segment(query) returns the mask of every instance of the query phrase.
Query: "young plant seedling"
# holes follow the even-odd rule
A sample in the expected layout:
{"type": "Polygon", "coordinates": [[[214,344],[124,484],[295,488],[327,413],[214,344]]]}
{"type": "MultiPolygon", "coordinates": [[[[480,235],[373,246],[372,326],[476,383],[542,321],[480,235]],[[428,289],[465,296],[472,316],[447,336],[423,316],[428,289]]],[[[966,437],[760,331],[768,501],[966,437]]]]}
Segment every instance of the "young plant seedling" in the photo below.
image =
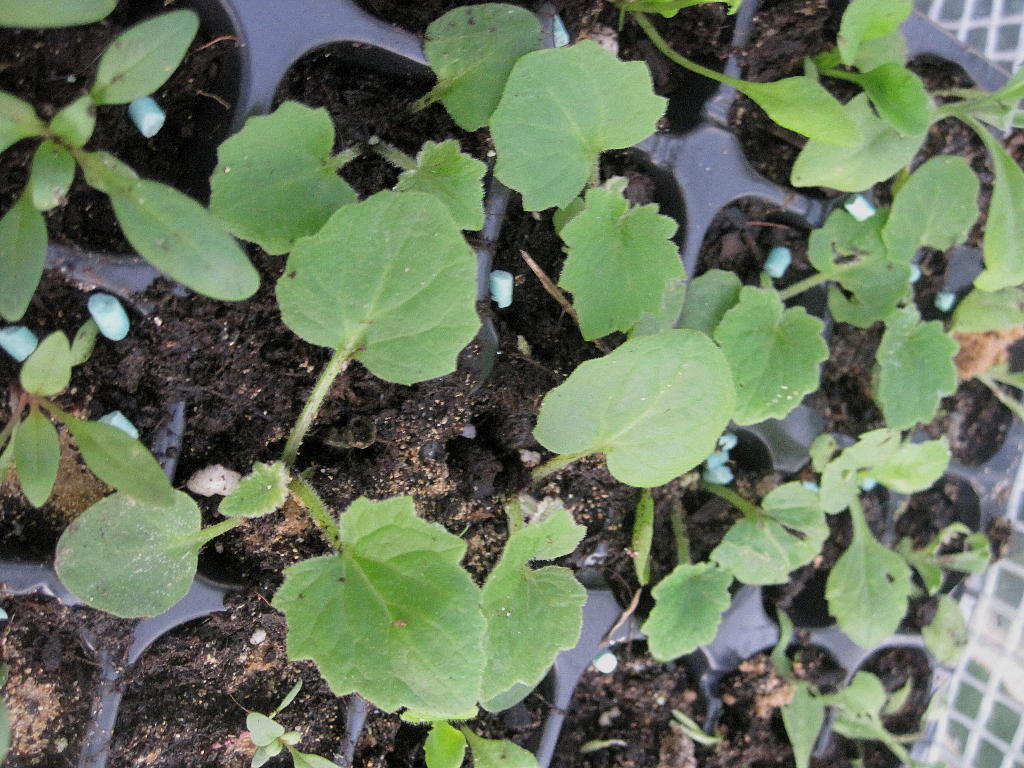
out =
{"type": "Polygon", "coordinates": [[[257,748],[251,761],[251,768],[259,768],[286,749],[292,758],[294,768],[337,768],[337,764],[323,757],[299,751],[294,747],[302,738],[301,732],[296,730],[288,731],[275,720],[278,714],[292,702],[301,690],[302,682],[298,681],[273,711],[266,715],[256,712],[249,712],[246,723],[250,740],[255,744],[257,748]]]}
{"type": "MultiPolygon", "coordinates": [[[[94,83],[88,93],[60,110],[48,123],[39,118],[30,103],[0,91],[0,152],[23,139],[41,139],[32,161],[28,183],[17,201],[0,219],[0,276],[6,289],[0,294],[0,315],[12,322],[22,317],[42,276],[47,250],[47,234],[43,213],[64,204],[79,166],[88,184],[109,197],[123,235],[142,257],[170,277],[203,294],[228,301],[246,298],[256,291],[260,278],[239,246],[200,204],[167,185],[139,178],[133,170],[107,153],[83,149],[94,131],[98,106],[127,103],[160,89],[181,62],[198,28],[198,18],[193,11],[177,10],[143,22],[117,36],[100,58],[94,83]]],[[[52,10],[48,3],[45,21],[40,11],[16,8],[9,2],[0,7],[0,23],[27,21],[30,26],[85,23],[113,3],[92,1],[80,4],[60,2],[52,10]]]]}

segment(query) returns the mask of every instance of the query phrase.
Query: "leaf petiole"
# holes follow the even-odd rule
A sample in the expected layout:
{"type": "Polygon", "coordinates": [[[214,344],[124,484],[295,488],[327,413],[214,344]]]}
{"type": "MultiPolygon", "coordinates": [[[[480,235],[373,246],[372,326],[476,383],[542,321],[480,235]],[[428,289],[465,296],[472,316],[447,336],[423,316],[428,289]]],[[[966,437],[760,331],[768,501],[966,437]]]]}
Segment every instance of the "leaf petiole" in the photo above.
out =
{"type": "Polygon", "coordinates": [[[318,379],[289,435],[282,454],[282,460],[289,466],[294,465],[301,445],[332,386],[336,378],[345,371],[356,349],[354,342],[346,347],[336,349],[318,379]]]}
{"type": "Polygon", "coordinates": [[[784,289],[778,291],[778,299],[785,302],[818,285],[824,284],[829,281],[829,277],[825,274],[821,273],[817,273],[801,280],[791,285],[784,289]]]}
{"type": "Polygon", "coordinates": [[[592,452],[581,452],[557,455],[535,468],[531,473],[532,482],[536,483],[577,460],[585,457],[591,455],[592,452]]]}
{"type": "Polygon", "coordinates": [[[1019,420],[1024,421],[1024,406],[1019,402],[1005,392],[999,385],[996,378],[986,374],[980,374],[975,377],[987,386],[1005,407],[1007,407],[1019,420]]]}
{"type": "Polygon", "coordinates": [[[230,518],[219,522],[203,529],[187,540],[188,544],[201,546],[220,535],[230,530],[247,521],[247,518],[230,518]]]}
{"type": "Polygon", "coordinates": [[[725,486],[713,483],[708,483],[702,480],[699,485],[700,489],[711,493],[718,496],[732,505],[737,509],[746,517],[755,521],[759,519],[763,516],[762,510],[751,502],[744,498],[735,491],[725,486]]]}
{"type": "Polygon", "coordinates": [[[303,477],[295,474],[289,484],[289,489],[307,509],[315,523],[319,526],[336,551],[341,552],[342,544],[340,532],[336,522],[336,517],[325,503],[320,498],[311,484],[303,477]]]}

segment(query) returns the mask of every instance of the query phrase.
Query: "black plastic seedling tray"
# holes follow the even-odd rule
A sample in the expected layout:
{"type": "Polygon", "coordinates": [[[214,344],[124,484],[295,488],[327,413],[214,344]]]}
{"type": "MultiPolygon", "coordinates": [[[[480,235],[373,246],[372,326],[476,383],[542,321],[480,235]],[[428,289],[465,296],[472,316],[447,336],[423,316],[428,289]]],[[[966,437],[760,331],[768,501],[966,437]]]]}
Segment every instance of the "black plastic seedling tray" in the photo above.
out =
{"type": "MultiPolygon", "coordinates": [[[[235,36],[238,45],[221,75],[235,80],[232,130],[237,130],[250,115],[268,112],[285,73],[301,56],[326,45],[337,45],[355,63],[380,70],[429,78],[418,37],[374,18],[348,0],[193,0],[208,33],[235,36]]],[[[635,149],[655,179],[658,202],[680,225],[680,253],[689,275],[694,273],[701,244],[719,211],[741,199],[760,200],[777,208],[782,218],[806,230],[820,226],[838,202],[772,183],[753,170],[728,123],[736,91],[723,85],[707,99],[694,126],[682,133],[656,133],[635,149]]],[[[82,636],[83,647],[91,651],[101,671],[90,723],[86,729],[77,768],[105,768],[126,673],[156,639],[180,624],[222,609],[227,586],[200,576],[185,599],[163,615],[137,622],[128,645],[110,646],[103,637],[82,636]]],[[[560,654],[542,688],[552,707],[535,748],[541,768],[552,762],[578,680],[601,648],[640,637],[635,620],[616,627],[621,611],[611,592],[584,569],[588,593],[582,637],[576,648],[560,654]]],[[[765,609],[761,588],[739,588],[714,641],[682,661],[697,678],[712,726],[722,705],[717,693],[719,681],[744,659],[770,648],[778,641],[778,625],[765,609]]],[[[961,498],[962,518],[981,528],[1005,514],[1005,486],[1016,474],[1024,442],[1024,427],[1015,421],[997,453],[983,464],[969,467],[953,462],[946,475],[972,490],[961,498]]],[[[93,253],[53,243],[47,265],[90,287],[100,287],[124,297],[141,314],[151,309],[140,296],[159,273],[136,257],[93,253]]],[[[790,476],[807,464],[809,443],[822,431],[820,415],[802,406],[785,419],[736,430],[742,442],[770,461],[764,470],[790,476]]],[[[927,54],[959,64],[979,86],[996,89],[1008,76],[915,12],[904,25],[911,57],[927,54]]],[[[889,647],[922,648],[920,636],[897,634],[875,648],[859,648],[818,610],[819,620],[796,624],[809,632],[811,644],[823,648],[850,677],[875,653],[889,647]]],[[[0,562],[0,594],[47,594],[69,605],[77,604],[46,563],[0,562]]],[[[487,298],[487,279],[511,193],[493,178],[488,186],[485,229],[475,241],[479,258],[479,296],[487,298]]],[[[164,427],[152,446],[172,479],[184,428],[185,403],[170,403],[164,427]]],[[[339,761],[350,765],[366,716],[365,701],[352,696],[339,761]]],[[[947,273],[947,288],[964,291],[980,267],[970,254],[947,273]]],[[[498,345],[496,328],[488,319],[481,334],[480,367],[489,374],[498,345]]],[[[749,36],[757,3],[746,0],[737,19],[733,47],[741,51],[749,36]]],[[[553,8],[547,3],[540,15],[550,34],[553,8]]],[[[735,57],[726,64],[727,74],[740,74],[735,57]]],[[[890,513],[900,500],[890,493],[885,500],[890,513]]],[[[215,147],[209,148],[209,166],[196,172],[210,173],[215,147]]],[[[818,749],[827,749],[827,732],[818,749]]]]}

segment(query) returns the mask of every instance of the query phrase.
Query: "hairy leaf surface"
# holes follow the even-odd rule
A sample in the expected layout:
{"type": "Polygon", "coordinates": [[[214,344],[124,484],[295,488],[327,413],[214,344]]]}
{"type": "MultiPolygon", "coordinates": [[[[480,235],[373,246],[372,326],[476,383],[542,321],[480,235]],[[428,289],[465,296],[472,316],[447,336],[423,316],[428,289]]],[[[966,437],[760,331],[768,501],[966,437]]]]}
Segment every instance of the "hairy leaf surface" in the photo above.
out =
{"type": "Polygon", "coordinates": [[[647,635],[650,652],[659,661],[666,662],[691,652],[703,643],[707,643],[714,639],[721,615],[729,606],[729,587],[732,582],[732,575],[710,563],[680,564],[652,590],[656,602],[649,617],[640,629],[647,635]]]}
{"type": "Polygon", "coordinates": [[[288,497],[289,472],[283,462],[279,461],[269,464],[256,462],[251,473],[241,480],[237,488],[222,500],[218,506],[218,512],[225,517],[240,517],[253,518],[269,514],[283,506],[288,497]]]}

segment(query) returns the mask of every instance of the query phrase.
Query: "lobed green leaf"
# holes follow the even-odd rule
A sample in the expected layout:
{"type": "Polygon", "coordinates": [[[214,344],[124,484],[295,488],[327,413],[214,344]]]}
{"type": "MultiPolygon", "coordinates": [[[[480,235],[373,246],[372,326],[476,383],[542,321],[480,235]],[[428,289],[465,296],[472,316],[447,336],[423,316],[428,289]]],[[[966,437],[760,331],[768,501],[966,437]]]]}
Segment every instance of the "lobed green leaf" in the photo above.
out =
{"type": "Polygon", "coordinates": [[[14,435],[14,460],[19,483],[26,497],[34,507],[41,507],[49,499],[58,473],[60,454],[60,444],[57,432],[51,421],[36,408],[32,408],[27,416],[18,426],[14,435]]]}
{"type": "Polygon", "coordinates": [[[690,330],[672,330],[655,335],[632,338],[606,357],[581,364],[564,383],[549,392],[542,402],[534,435],[545,448],[560,454],[605,454],[610,472],[622,482],[641,487],[659,486],[697,466],[712,450],[735,409],[734,385],[728,362],[716,345],[702,333],[690,330]]]}
{"type": "Polygon", "coordinates": [[[584,187],[602,151],[629,147],[647,137],[664,111],[666,100],[654,94],[649,70],[642,62],[624,62],[588,39],[572,46],[534,51],[517,60],[490,124],[497,153],[496,177],[523,195],[523,207],[529,211],[568,206],[584,187]]]}
{"type": "Polygon", "coordinates": [[[675,221],[659,213],[656,204],[632,207],[623,195],[626,185],[626,178],[614,177],[603,186],[590,189],[586,194],[586,207],[563,228],[561,236],[569,247],[558,285],[572,293],[584,339],[591,340],[605,336],[615,331],[629,332],[646,312],[654,314],[659,308],[667,284],[685,279],[685,273],[676,245],[670,240],[677,228],[675,221]]]}
{"type": "Polygon", "coordinates": [[[396,189],[400,191],[418,191],[433,195],[445,204],[460,229],[475,231],[482,229],[484,225],[483,194],[483,177],[486,172],[486,164],[461,152],[457,140],[448,140],[440,143],[429,141],[424,144],[416,159],[416,168],[401,173],[396,189]]]}
{"type": "Polygon", "coordinates": [[[290,255],[284,275],[278,281],[276,291],[284,322],[306,341],[331,348],[346,348],[378,378],[409,385],[455,371],[457,354],[472,340],[480,324],[475,311],[476,285],[476,260],[444,203],[424,193],[386,191],[338,210],[315,236],[301,240],[290,255]]]}
{"type": "Polygon", "coordinates": [[[448,12],[430,24],[425,34],[424,53],[439,81],[422,101],[427,104],[440,100],[458,125],[465,130],[474,131],[487,124],[500,100],[510,73],[517,59],[541,47],[542,30],[537,16],[525,9],[501,3],[486,3],[478,5],[459,7],[448,12]]]}
{"type": "Polygon", "coordinates": [[[655,586],[652,592],[656,604],[640,630],[647,635],[649,650],[656,660],[666,662],[691,652],[699,646],[714,639],[721,615],[730,605],[729,587],[732,582],[732,575],[710,563],[680,564],[655,586]]]}
{"type": "Polygon", "coordinates": [[[198,552],[203,542],[201,535],[201,513],[195,502],[185,493],[173,490],[170,504],[153,504],[119,493],[104,498],[85,511],[69,525],[58,541],[55,565],[58,576],[71,592],[90,606],[124,618],[153,616],[164,612],[183,598],[191,586],[198,565],[198,552]]]}
{"type": "Polygon", "coordinates": [[[564,506],[542,521],[528,525],[511,534],[499,563],[490,574],[483,589],[480,606],[487,623],[485,647],[486,666],[480,700],[485,703],[514,686],[525,686],[526,691],[536,686],[550,667],[559,651],[574,647],[579,637],[586,591],[569,569],[553,566],[533,569],[528,566],[532,560],[548,560],[571,553],[584,535],[586,529],[576,524],[564,506]]]}
{"type": "Polygon", "coordinates": [[[726,312],[714,333],[715,340],[721,347],[732,369],[737,395],[737,406],[732,419],[738,424],[753,424],[772,417],[781,419],[800,404],[804,395],[818,388],[820,364],[828,358],[828,349],[822,337],[823,324],[820,319],[810,316],[803,307],[785,308],[776,292],[747,286],[740,291],[739,302],[726,312]]]}
{"type": "Polygon", "coordinates": [[[888,318],[877,356],[879,370],[876,398],[888,426],[893,429],[908,429],[920,422],[925,424],[933,418],[941,399],[955,390],[957,385],[956,368],[953,359],[959,348],[958,343],[946,333],[941,322],[935,321],[922,323],[915,307],[909,306],[897,312],[888,318]]]}
{"type": "Polygon", "coordinates": [[[155,92],[167,81],[181,62],[198,30],[199,20],[195,12],[188,10],[176,10],[152,18],[135,25],[118,35],[105,50],[98,64],[96,78],[90,92],[93,102],[98,105],[127,103],[155,92]]]}
{"type": "Polygon", "coordinates": [[[288,497],[289,472],[283,462],[277,461],[270,464],[255,462],[252,472],[241,480],[237,488],[222,500],[218,506],[218,511],[222,516],[254,518],[269,514],[283,506],[288,497]]]}
{"type": "Polygon", "coordinates": [[[0,282],[5,287],[0,293],[0,315],[9,322],[17,321],[23,316],[42,276],[46,258],[48,237],[44,217],[34,206],[30,194],[26,189],[0,220],[0,282]]]}
{"type": "Polygon", "coordinates": [[[477,702],[485,662],[483,648],[486,625],[478,606],[479,591],[466,571],[458,566],[467,546],[461,539],[417,517],[410,496],[376,503],[360,497],[340,518],[342,553],[303,561],[285,570],[285,582],[274,597],[273,605],[285,613],[288,624],[287,649],[291,660],[312,659],[335,694],[341,696],[356,691],[387,712],[406,706],[438,718],[456,717],[477,702]]]}
{"type": "Polygon", "coordinates": [[[286,100],[271,115],[248,118],[242,130],[222,143],[218,149],[218,164],[211,177],[210,211],[236,236],[256,243],[269,254],[288,253],[300,237],[315,234],[338,208],[356,201],[356,193],[340,175],[331,154],[335,138],[334,126],[326,110],[312,108],[286,100]]]}

